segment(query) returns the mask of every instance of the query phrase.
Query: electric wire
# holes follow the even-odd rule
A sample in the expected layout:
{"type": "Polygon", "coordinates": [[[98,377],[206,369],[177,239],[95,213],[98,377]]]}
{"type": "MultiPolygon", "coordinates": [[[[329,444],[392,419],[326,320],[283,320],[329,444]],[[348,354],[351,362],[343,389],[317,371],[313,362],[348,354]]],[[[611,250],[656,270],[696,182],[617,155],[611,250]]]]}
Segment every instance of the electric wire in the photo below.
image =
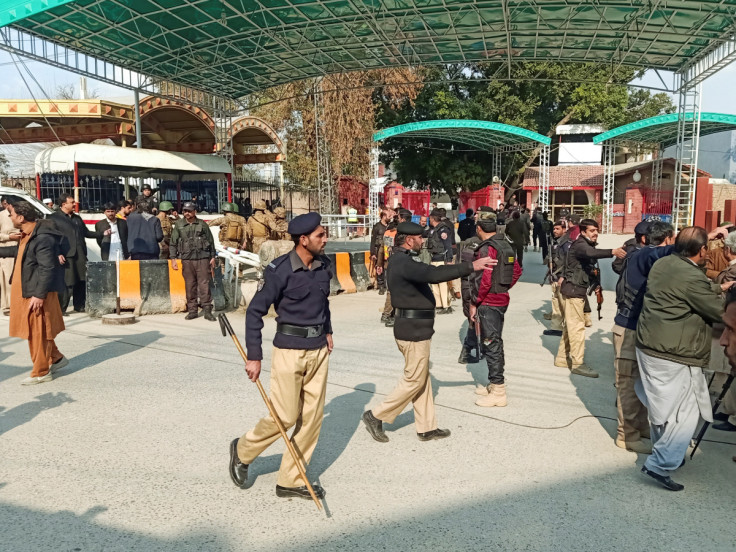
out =
{"type": "MultiPolygon", "coordinates": [[[[550,431],[565,429],[584,419],[596,419],[617,422],[615,418],[603,415],[589,414],[578,416],[565,424],[557,426],[540,426],[515,422],[477,412],[435,402],[436,407],[495,421],[509,425],[530,429],[550,431]]],[[[90,338],[101,339],[142,349],[148,348],[165,352],[203,359],[209,362],[213,361],[236,366],[243,366],[242,359],[235,361],[216,359],[204,354],[191,353],[152,345],[143,345],[120,339],[97,335],[91,335],[84,332],[67,329],[66,332],[90,338]]],[[[388,394],[328,381],[326,385],[354,391],[358,391],[376,396],[387,396],[388,394]]],[[[736,446],[736,443],[707,439],[703,439],[704,442],[736,446]]],[[[270,368],[262,367],[261,372],[271,373],[270,368]]]]}

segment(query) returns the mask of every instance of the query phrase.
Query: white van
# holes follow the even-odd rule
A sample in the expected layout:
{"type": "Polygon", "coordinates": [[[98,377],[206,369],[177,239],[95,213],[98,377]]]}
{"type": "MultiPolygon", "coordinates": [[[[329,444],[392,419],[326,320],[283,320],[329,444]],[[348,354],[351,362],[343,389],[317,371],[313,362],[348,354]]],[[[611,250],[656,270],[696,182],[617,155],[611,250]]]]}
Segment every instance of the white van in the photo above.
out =
{"type": "MultiPolygon", "coordinates": [[[[14,198],[14,199],[26,201],[29,203],[45,218],[53,212],[34,196],[23,190],[15,188],[0,186],[0,197],[14,198]]],[[[95,239],[86,239],[88,250],[88,261],[92,262],[101,260],[99,247],[95,239]]]]}

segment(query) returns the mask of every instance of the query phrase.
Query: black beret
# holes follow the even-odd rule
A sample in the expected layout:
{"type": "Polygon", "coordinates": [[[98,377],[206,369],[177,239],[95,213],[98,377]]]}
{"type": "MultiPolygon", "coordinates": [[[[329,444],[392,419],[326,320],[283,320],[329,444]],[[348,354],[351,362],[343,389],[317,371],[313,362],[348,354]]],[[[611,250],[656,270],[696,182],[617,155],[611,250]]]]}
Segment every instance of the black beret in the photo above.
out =
{"type": "Polygon", "coordinates": [[[418,224],[411,222],[403,222],[398,225],[397,229],[397,233],[407,235],[420,235],[424,232],[424,228],[418,224]]]}
{"type": "Polygon", "coordinates": [[[312,233],[321,223],[321,217],[319,213],[315,212],[310,212],[299,216],[298,216],[291,220],[288,226],[288,233],[294,236],[306,235],[312,233]]]}

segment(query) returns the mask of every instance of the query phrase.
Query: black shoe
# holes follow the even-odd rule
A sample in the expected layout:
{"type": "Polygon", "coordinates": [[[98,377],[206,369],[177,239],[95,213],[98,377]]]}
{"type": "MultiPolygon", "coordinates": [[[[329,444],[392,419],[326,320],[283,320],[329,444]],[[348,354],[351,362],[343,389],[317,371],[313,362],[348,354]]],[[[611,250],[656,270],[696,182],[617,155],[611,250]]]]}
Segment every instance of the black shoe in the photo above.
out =
{"type": "Polygon", "coordinates": [[[388,327],[393,327],[395,324],[395,319],[391,317],[385,322],[385,326],[388,327]]]}
{"type": "Polygon", "coordinates": [[[713,415],[714,422],[719,422],[728,421],[730,415],[723,412],[719,412],[713,415]]]}
{"type": "Polygon", "coordinates": [[[652,478],[660,484],[665,488],[672,491],[680,491],[684,489],[684,485],[676,483],[672,480],[670,476],[663,476],[649,470],[643,466],[641,472],[648,476],[652,478]]]}
{"type": "Polygon", "coordinates": [[[193,311],[191,312],[190,312],[186,315],[185,320],[190,320],[198,318],[198,313],[193,311]]]}
{"type": "Polygon", "coordinates": [[[551,336],[561,336],[563,335],[563,331],[559,330],[544,330],[542,335],[551,336]]]}
{"type": "Polygon", "coordinates": [[[385,295],[386,291],[386,289],[384,288],[379,288],[378,292],[380,296],[381,295],[385,295]]]}
{"type": "Polygon", "coordinates": [[[451,433],[450,430],[440,429],[436,429],[423,433],[416,433],[420,441],[427,441],[446,438],[450,436],[451,433]]]}
{"type": "MultiPolygon", "coordinates": [[[[292,498],[302,498],[308,500],[312,500],[312,498],[307,487],[306,486],[296,487],[283,487],[276,484],[276,493],[277,497],[292,498]]],[[[326,493],[322,487],[316,484],[312,484],[313,491],[318,499],[322,499],[325,497],[326,493]]]]}
{"type": "Polygon", "coordinates": [[[209,307],[204,309],[204,316],[205,320],[210,321],[216,321],[216,319],[213,314],[212,311],[212,307],[209,307]]]}
{"type": "Polygon", "coordinates": [[[235,439],[231,442],[230,449],[230,457],[229,472],[232,480],[239,488],[245,488],[247,484],[248,465],[240,462],[237,451],[237,446],[239,439],[235,439]]]}
{"type": "Polygon", "coordinates": [[[720,423],[712,425],[713,429],[723,431],[732,432],[736,431],[736,425],[731,424],[729,421],[725,421],[720,423]]]}
{"type": "Polygon", "coordinates": [[[376,441],[385,443],[389,441],[389,439],[383,430],[382,425],[382,421],[373,416],[372,411],[368,410],[363,413],[362,418],[367,430],[376,441]]]}
{"type": "Polygon", "coordinates": [[[469,349],[463,347],[460,354],[458,358],[458,363],[462,364],[466,364],[469,363],[470,353],[469,349]]]}
{"type": "Polygon", "coordinates": [[[442,314],[450,314],[454,312],[452,307],[448,307],[442,310],[444,311],[440,313],[442,314]]]}

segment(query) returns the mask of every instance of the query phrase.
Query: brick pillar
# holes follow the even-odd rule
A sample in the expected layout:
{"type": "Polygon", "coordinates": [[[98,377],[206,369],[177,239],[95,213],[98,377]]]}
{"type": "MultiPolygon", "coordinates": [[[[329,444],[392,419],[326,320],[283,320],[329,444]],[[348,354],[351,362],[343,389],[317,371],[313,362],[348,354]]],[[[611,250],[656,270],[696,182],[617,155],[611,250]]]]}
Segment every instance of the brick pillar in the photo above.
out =
{"type": "Polygon", "coordinates": [[[628,188],[626,191],[626,200],[624,206],[624,214],[623,233],[634,233],[634,229],[637,224],[642,221],[643,199],[643,191],[639,188],[628,188]]]}
{"type": "Polygon", "coordinates": [[[721,211],[709,210],[704,212],[704,228],[709,232],[720,226],[721,216],[721,211]]]}
{"type": "Polygon", "coordinates": [[[736,224],[736,200],[725,200],[723,215],[723,221],[729,221],[736,224]]]}
{"type": "Polygon", "coordinates": [[[532,201],[532,191],[530,190],[526,190],[526,201],[525,206],[526,204],[527,209],[531,209],[532,201]]]}

